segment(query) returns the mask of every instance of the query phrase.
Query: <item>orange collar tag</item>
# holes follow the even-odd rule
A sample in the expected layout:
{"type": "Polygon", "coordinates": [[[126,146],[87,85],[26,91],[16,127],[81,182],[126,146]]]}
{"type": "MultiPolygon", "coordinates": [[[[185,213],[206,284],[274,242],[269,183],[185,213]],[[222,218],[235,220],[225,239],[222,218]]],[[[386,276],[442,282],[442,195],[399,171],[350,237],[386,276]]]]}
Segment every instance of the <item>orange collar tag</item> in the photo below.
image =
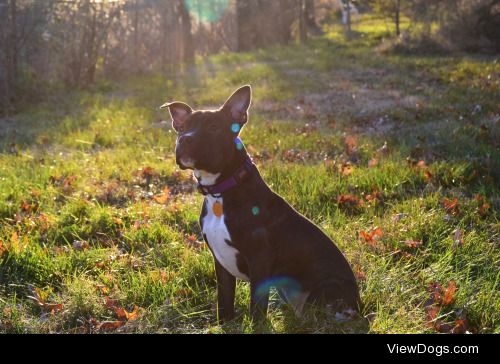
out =
{"type": "Polygon", "coordinates": [[[212,209],[215,216],[220,217],[222,216],[223,211],[222,204],[219,202],[217,201],[213,203],[212,209]]]}

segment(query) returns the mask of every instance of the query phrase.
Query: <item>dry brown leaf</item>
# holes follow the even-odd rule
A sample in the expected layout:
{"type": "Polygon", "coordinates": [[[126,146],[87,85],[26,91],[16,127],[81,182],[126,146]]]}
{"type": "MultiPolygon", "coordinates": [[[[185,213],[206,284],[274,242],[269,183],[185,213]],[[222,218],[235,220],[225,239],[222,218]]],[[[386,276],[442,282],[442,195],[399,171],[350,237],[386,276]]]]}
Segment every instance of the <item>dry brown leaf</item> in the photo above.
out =
{"type": "Polygon", "coordinates": [[[119,328],[125,324],[127,322],[123,321],[103,321],[97,325],[97,330],[108,331],[115,330],[119,328]]]}
{"type": "Polygon", "coordinates": [[[409,240],[405,240],[405,245],[410,248],[413,249],[415,249],[421,246],[422,245],[422,241],[409,240]]]}
{"type": "Polygon", "coordinates": [[[153,198],[157,203],[162,204],[166,204],[169,199],[169,188],[165,186],[161,193],[162,194],[153,196],[153,198]]]}

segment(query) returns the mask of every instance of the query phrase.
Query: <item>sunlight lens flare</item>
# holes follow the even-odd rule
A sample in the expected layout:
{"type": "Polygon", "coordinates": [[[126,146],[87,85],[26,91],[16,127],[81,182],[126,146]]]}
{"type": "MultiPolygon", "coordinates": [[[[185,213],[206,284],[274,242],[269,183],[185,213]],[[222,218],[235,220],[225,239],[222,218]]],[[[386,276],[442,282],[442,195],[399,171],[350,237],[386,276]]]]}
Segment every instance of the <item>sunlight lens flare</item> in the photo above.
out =
{"type": "Polygon", "coordinates": [[[190,14],[198,20],[204,23],[211,23],[219,21],[223,16],[227,10],[229,6],[229,0],[185,0],[185,5],[188,10],[190,14]]]}
{"type": "Polygon", "coordinates": [[[284,276],[278,276],[266,280],[260,284],[257,288],[256,293],[259,295],[263,295],[268,292],[270,288],[274,287],[280,293],[280,297],[283,293],[287,296],[285,297],[282,296],[283,299],[291,300],[295,300],[301,292],[302,288],[301,284],[296,280],[290,277],[284,276]]]}

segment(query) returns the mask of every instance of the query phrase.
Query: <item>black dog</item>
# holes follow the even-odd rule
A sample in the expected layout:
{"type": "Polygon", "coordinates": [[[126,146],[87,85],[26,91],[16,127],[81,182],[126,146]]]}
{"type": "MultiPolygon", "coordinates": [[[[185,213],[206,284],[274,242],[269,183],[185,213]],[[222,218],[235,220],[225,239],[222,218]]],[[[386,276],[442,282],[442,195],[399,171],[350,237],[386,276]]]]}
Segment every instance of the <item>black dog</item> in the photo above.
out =
{"type": "Polygon", "coordinates": [[[251,314],[253,319],[265,316],[267,311],[270,287],[274,286],[286,302],[292,305],[296,313],[300,315],[306,303],[322,303],[336,311],[352,314],[358,311],[360,303],[359,293],[355,278],[349,264],[334,243],[313,223],[295,210],[285,201],[268,187],[248,155],[238,135],[248,118],[248,110],[251,100],[251,86],[243,86],[234,93],[218,111],[194,111],[186,103],[176,102],[164,104],[161,108],[168,107],[173,121],[173,128],[177,131],[176,160],[181,169],[193,169],[198,182],[198,189],[205,197],[200,218],[200,223],[204,238],[214,257],[218,291],[218,316],[222,321],[234,318],[234,302],[236,277],[250,282],[251,296],[251,314]]]}

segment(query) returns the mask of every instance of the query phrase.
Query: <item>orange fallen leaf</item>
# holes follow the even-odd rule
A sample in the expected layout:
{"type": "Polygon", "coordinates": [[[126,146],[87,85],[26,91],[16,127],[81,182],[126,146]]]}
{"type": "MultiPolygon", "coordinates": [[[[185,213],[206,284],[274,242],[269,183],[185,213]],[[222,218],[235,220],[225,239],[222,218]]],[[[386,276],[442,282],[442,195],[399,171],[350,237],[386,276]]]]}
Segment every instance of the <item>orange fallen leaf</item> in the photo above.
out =
{"type": "Polygon", "coordinates": [[[444,291],[444,295],[442,300],[442,304],[446,306],[450,304],[454,301],[455,297],[456,289],[456,285],[454,281],[450,281],[448,284],[447,288],[444,291]]]}
{"type": "Polygon", "coordinates": [[[368,233],[364,231],[360,231],[359,235],[362,238],[371,246],[375,246],[378,239],[379,239],[384,236],[384,234],[380,227],[377,227],[370,232],[368,233]]]}
{"type": "Polygon", "coordinates": [[[372,168],[378,165],[378,160],[375,158],[373,158],[368,161],[368,168],[372,168]]]}
{"type": "Polygon", "coordinates": [[[169,198],[169,188],[165,186],[161,194],[153,196],[153,198],[157,203],[162,204],[166,204],[169,198]]]}
{"type": "Polygon", "coordinates": [[[11,236],[10,241],[9,248],[12,248],[15,252],[19,252],[23,250],[28,245],[28,241],[26,236],[23,237],[22,241],[20,240],[19,235],[17,231],[14,231],[11,236]]]}
{"type": "Polygon", "coordinates": [[[454,334],[463,334],[467,332],[468,328],[468,323],[466,319],[465,319],[460,318],[455,321],[455,325],[451,332],[454,334]]]}
{"type": "Polygon", "coordinates": [[[355,137],[353,136],[346,136],[345,140],[344,138],[344,143],[345,151],[347,155],[351,155],[352,153],[356,152],[357,148],[357,141],[355,137]]]}
{"type": "Polygon", "coordinates": [[[445,197],[442,202],[443,206],[447,212],[452,214],[454,215],[458,215],[460,211],[459,210],[459,203],[458,198],[449,199],[445,197]]]}
{"type": "Polygon", "coordinates": [[[21,210],[25,212],[30,212],[32,208],[32,205],[31,205],[24,200],[21,203],[21,210]]]}
{"type": "Polygon", "coordinates": [[[485,203],[478,207],[478,212],[481,217],[484,217],[487,213],[488,209],[489,211],[490,205],[487,203],[485,203]]]}
{"type": "Polygon", "coordinates": [[[73,175],[66,177],[63,181],[63,188],[64,192],[69,192],[71,188],[73,183],[77,178],[77,177],[73,175]]]}
{"type": "Polygon", "coordinates": [[[134,305],[134,310],[133,308],[132,312],[127,312],[125,309],[125,318],[129,321],[133,321],[137,319],[138,317],[139,311],[139,307],[136,305],[134,305]]]}
{"type": "Polygon", "coordinates": [[[425,161],[423,160],[419,160],[417,163],[417,167],[421,169],[425,169],[427,167],[425,161]]]}
{"type": "Polygon", "coordinates": [[[344,176],[348,176],[352,174],[354,170],[354,167],[352,165],[348,164],[343,164],[341,167],[341,174],[344,176]]]}

